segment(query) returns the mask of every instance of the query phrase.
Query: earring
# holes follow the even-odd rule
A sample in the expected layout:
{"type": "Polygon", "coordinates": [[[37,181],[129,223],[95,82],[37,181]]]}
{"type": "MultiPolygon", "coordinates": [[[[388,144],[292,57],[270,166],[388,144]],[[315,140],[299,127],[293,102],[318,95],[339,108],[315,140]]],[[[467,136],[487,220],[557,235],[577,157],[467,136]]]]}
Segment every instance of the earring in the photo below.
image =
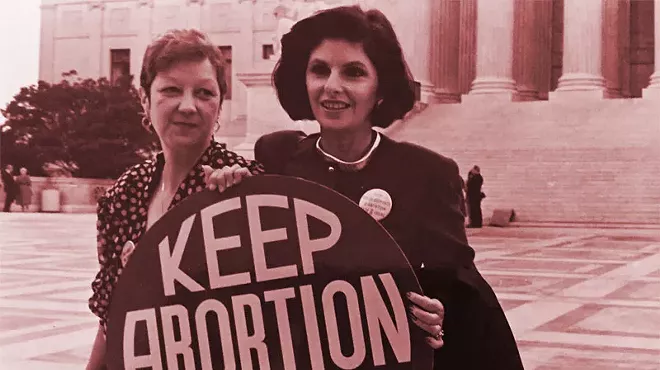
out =
{"type": "Polygon", "coordinates": [[[141,123],[145,130],[146,130],[150,133],[152,133],[154,132],[153,127],[149,119],[145,114],[142,118],[141,123]]]}

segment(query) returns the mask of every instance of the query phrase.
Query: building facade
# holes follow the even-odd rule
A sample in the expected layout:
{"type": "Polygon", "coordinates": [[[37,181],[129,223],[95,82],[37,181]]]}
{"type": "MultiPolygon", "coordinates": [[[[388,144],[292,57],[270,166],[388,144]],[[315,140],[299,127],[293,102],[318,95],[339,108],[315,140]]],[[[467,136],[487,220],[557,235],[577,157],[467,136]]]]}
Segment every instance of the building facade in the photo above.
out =
{"type": "Polygon", "coordinates": [[[654,0],[419,0],[412,7],[408,1],[383,0],[42,0],[40,79],[52,82],[62,78],[62,73],[75,69],[81,77],[106,77],[112,80],[123,74],[138,75],[144,50],[153,37],[171,28],[198,28],[208,33],[223,51],[231,65],[227,75],[231,86],[232,118],[245,114],[244,90],[236,78],[236,72],[266,69],[272,66],[271,56],[277,47],[278,26],[288,21],[276,13],[283,6],[294,9],[289,21],[295,21],[321,8],[354,3],[382,9],[394,24],[415,77],[422,85],[423,99],[428,102],[458,102],[463,95],[497,91],[510,93],[517,100],[548,100],[549,92],[563,89],[602,88],[607,97],[641,97],[643,89],[649,85],[654,70],[655,30],[658,26],[654,0]]]}
{"type": "Polygon", "coordinates": [[[226,75],[231,90],[223,108],[221,136],[234,148],[270,130],[288,126],[274,122],[287,119],[271,100],[270,106],[262,101],[273,92],[268,87],[279,36],[295,21],[321,8],[355,3],[381,9],[392,21],[415,79],[420,83],[424,111],[393,126],[389,133],[396,138],[417,142],[456,159],[464,175],[473,164],[481,164],[486,182],[485,215],[495,208],[515,208],[520,220],[552,222],[591,222],[660,224],[660,123],[660,0],[220,0],[42,0],[42,19],[40,79],[52,82],[61,79],[61,73],[75,69],[81,77],[106,77],[112,80],[127,74],[138,76],[144,50],[152,38],[168,29],[194,27],[207,33],[231,63],[226,75]]]}

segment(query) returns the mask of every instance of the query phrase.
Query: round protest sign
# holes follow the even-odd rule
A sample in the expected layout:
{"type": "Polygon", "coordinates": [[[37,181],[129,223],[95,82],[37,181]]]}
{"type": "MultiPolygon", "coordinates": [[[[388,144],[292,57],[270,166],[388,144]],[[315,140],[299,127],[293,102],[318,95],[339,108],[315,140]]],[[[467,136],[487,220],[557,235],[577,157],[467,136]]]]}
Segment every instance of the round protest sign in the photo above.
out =
{"type": "Polygon", "coordinates": [[[222,193],[206,191],[191,196],[165,215],[141,238],[116,285],[108,316],[106,360],[110,369],[372,369],[432,369],[433,351],[424,340],[427,334],[413,324],[408,315],[406,292],[422,293],[414,272],[397,244],[376,220],[354,203],[337,192],[306,180],[277,176],[251,177],[222,193]]]}

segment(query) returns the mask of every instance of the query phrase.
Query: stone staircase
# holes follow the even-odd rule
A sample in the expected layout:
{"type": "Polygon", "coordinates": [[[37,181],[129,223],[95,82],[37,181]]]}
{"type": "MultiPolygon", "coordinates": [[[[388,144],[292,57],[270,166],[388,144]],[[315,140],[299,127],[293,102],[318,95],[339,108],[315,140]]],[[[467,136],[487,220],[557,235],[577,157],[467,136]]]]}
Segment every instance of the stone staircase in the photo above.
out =
{"type": "Polygon", "coordinates": [[[488,99],[454,104],[431,105],[417,114],[390,127],[386,133],[395,139],[417,143],[457,160],[463,178],[474,164],[480,165],[485,180],[484,192],[488,195],[483,204],[485,216],[491,215],[494,208],[514,208],[518,221],[527,222],[627,225],[660,225],[660,101],[649,99],[572,100],[521,102],[512,103],[488,99]]]}

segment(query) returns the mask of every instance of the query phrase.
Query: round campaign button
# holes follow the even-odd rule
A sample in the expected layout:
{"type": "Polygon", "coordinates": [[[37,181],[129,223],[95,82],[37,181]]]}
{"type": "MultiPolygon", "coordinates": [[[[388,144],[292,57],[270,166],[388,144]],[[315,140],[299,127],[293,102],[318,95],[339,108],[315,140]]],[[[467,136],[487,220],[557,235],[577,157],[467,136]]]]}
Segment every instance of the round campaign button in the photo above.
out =
{"type": "Polygon", "coordinates": [[[359,206],[368,213],[375,219],[379,221],[388,216],[392,208],[392,204],[393,204],[391,196],[384,190],[380,189],[371,189],[362,196],[359,202],[359,206]]]}

